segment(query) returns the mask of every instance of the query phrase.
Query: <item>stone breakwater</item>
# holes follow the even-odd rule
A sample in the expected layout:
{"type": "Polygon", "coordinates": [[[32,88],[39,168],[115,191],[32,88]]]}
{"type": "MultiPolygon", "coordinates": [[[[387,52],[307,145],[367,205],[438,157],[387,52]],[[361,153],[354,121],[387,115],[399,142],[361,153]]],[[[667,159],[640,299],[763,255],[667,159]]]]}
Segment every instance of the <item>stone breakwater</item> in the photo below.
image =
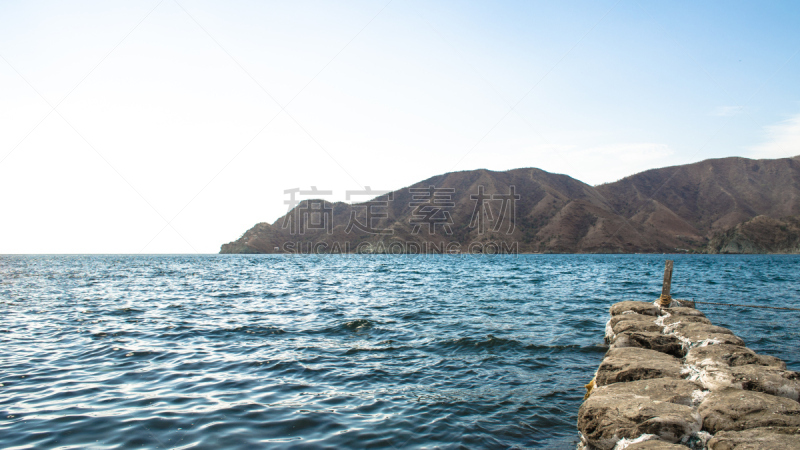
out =
{"type": "Polygon", "coordinates": [[[800,373],[788,370],[784,362],[774,357],[755,353],[728,329],[712,325],[702,312],[675,302],[665,309],[647,302],[626,301],[611,305],[605,336],[609,348],[592,381],[587,387],[587,396],[579,411],[578,424],[581,441],[577,449],[591,450],[692,449],[726,450],[763,449],[800,449],[800,373]]]}

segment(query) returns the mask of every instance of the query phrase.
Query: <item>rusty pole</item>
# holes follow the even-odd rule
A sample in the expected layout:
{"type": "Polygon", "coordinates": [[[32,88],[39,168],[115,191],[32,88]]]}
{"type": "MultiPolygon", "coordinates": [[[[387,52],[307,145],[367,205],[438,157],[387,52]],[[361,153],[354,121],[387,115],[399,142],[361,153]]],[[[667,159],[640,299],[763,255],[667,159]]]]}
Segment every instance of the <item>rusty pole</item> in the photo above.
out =
{"type": "Polygon", "coordinates": [[[659,299],[659,304],[663,307],[668,307],[672,300],[670,294],[672,273],[673,271],[673,260],[666,260],[663,283],[662,293],[659,299]]]}

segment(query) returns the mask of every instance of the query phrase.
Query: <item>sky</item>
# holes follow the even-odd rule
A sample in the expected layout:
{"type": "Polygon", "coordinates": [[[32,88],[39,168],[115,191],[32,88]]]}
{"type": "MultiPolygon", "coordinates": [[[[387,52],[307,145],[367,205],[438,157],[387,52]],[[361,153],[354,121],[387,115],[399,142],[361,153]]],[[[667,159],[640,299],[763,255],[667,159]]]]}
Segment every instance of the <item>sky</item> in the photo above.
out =
{"type": "Polygon", "coordinates": [[[327,201],[345,201],[347,190],[396,190],[441,173],[482,168],[499,171],[529,166],[564,174],[596,186],[645,170],[721,157],[776,158],[800,155],[800,4],[793,2],[665,2],[628,0],[565,2],[372,1],[234,1],[182,0],[57,2],[4,0],[0,12],[0,253],[214,253],[258,222],[273,222],[287,212],[285,189],[328,190],[327,201]]]}

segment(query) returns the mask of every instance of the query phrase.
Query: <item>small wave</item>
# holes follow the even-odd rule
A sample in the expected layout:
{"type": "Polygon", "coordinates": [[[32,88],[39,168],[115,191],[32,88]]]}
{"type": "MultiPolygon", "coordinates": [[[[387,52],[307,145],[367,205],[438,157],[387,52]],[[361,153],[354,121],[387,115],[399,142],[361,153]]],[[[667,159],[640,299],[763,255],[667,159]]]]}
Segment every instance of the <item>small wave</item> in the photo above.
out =
{"type": "Polygon", "coordinates": [[[515,347],[522,348],[522,344],[518,340],[507,338],[499,338],[492,335],[487,335],[485,339],[477,339],[469,337],[447,340],[439,343],[438,346],[449,347],[460,349],[492,349],[508,347],[515,347]]]}
{"type": "Polygon", "coordinates": [[[278,327],[266,326],[265,327],[259,326],[251,327],[253,326],[238,326],[232,328],[222,329],[221,331],[225,333],[236,333],[259,334],[273,335],[278,334],[284,334],[287,332],[282,329],[278,327]]]}
{"type": "Polygon", "coordinates": [[[128,307],[124,308],[117,309],[110,311],[110,314],[115,315],[131,315],[141,313],[145,312],[144,311],[144,310],[133,308],[128,307]]]}
{"type": "Polygon", "coordinates": [[[342,327],[347,330],[353,331],[357,331],[370,328],[374,326],[373,322],[367,319],[358,319],[356,320],[350,321],[343,324],[342,327]]]}
{"type": "MultiPolygon", "coordinates": [[[[266,361],[262,366],[264,370],[275,372],[282,374],[290,374],[323,372],[325,369],[318,368],[312,364],[306,364],[300,361],[294,360],[281,360],[277,361],[266,361]]],[[[284,386],[284,389],[306,390],[310,385],[303,384],[290,386],[284,386]]]]}
{"type": "Polygon", "coordinates": [[[558,352],[564,350],[573,351],[577,351],[581,353],[604,353],[609,349],[602,345],[597,345],[583,346],[575,344],[569,345],[546,345],[530,344],[524,347],[527,350],[532,350],[544,352],[558,352]]]}
{"type": "Polygon", "coordinates": [[[286,290],[288,291],[271,292],[273,291],[263,292],[260,297],[267,298],[273,298],[284,297],[289,295],[293,292],[286,290]]]}
{"type": "Polygon", "coordinates": [[[212,294],[211,293],[211,297],[218,298],[244,298],[251,297],[255,296],[255,293],[251,291],[246,291],[244,292],[224,292],[212,294]]]}
{"type": "Polygon", "coordinates": [[[407,346],[390,346],[388,347],[354,347],[347,350],[342,354],[346,356],[361,353],[382,352],[386,352],[404,350],[411,348],[407,346]]]}
{"type": "Polygon", "coordinates": [[[417,311],[410,312],[399,317],[404,320],[417,320],[428,319],[437,315],[429,310],[421,310],[417,311]]]}
{"type": "Polygon", "coordinates": [[[199,328],[183,325],[171,326],[160,337],[174,341],[180,341],[194,339],[200,337],[220,339],[224,340],[231,338],[231,335],[240,334],[244,336],[253,336],[282,335],[287,333],[283,328],[268,326],[238,326],[227,328],[210,329],[204,328],[199,328]]]}

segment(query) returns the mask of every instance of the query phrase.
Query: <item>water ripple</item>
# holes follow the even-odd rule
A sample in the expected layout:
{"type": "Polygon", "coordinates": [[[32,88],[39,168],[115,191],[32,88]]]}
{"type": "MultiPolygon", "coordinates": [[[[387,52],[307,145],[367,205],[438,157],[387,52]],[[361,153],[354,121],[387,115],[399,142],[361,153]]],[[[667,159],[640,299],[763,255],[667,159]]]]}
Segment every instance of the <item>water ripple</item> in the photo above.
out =
{"type": "MultiPolygon", "coordinates": [[[[0,447],[7,448],[487,448],[575,448],[575,422],[584,389],[605,352],[602,340],[608,305],[621,300],[652,300],[659,294],[664,255],[396,256],[107,256],[0,256],[0,447]]],[[[797,307],[800,299],[800,258],[793,256],[678,256],[675,263],[674,296],[699,300],[797,307]]],[[[783,358],[793,370],[800,370],[800,313],[710,306],[701,308],[718,324],[733,329],[755,350],[783,358]]]]}

